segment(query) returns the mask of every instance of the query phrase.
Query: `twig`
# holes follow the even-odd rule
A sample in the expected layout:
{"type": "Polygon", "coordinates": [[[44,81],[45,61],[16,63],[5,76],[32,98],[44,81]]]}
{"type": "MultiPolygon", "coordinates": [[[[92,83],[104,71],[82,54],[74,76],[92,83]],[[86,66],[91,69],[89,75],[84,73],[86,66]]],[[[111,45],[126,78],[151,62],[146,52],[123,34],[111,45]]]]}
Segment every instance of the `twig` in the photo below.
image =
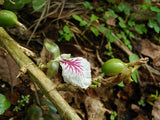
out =
{"type": "Polygon", "coordinates": [[[97,51],[96,49],[96,54],[97,58],[101,65],[103,65],[104,62],[102,60],[99,55],[98,49],[97,51]]]}
{"type": "Polygon", "coordinates": [[[18,65],[21,69],[22,68],[25,66],[28,66],[24,68],[28,69],[27,70],[27,72],[31,78],[38,86],[44,95],[54,104],[60,115],[62,119],[69,120],[81,120],[79,116],[78,116],[73,108],[69,106],[69,105],[62,97],[58,92],[56,89],[56,84],[54,83],[49,79],[46,76],[25,54],[18,48],[17,44],[7,33],[1,26],[0,29],[0,42],[4,48],[5,48],[15,61],[18,65]]]}
{"type": "Polygon", "coordinates": [[[45,3],[46,3],[43,11],[34,29],[28,41],[27,42],[27,46],[28,46],[32,38],[38,27],[40,23],[43,19],[44,14],[45,15],[47,8],[47,2],[48,4],[47,0],[45,3]]]}

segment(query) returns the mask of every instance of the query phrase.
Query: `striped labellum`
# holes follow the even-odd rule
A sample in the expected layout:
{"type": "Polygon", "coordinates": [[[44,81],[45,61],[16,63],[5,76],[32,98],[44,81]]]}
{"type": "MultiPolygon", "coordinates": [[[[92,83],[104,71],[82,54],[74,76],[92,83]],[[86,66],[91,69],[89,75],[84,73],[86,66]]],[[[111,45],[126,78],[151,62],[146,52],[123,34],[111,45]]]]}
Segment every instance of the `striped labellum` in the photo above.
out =
{"type": "Polygon", "coordinates": [[[74,58],[64,59],[62,58],[57,61],[59,61],[62,68],[62,75],[64,79],[64,81],[71,84],[75,86],[78,86],[82,88],[88,88],[91,84],[91,74],[90,63],[85,59],[81,57],[76,57],[74,58]]]}

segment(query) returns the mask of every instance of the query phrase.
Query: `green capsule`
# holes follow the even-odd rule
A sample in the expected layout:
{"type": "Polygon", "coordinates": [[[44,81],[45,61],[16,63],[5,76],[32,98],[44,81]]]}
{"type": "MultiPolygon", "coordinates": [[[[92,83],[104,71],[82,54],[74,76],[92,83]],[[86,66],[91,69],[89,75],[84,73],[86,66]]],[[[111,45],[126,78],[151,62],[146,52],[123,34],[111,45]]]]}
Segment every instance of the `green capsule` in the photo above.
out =
{"type": "Polygon", "coordinates": [[[0,13],[0,26],[5,27],[11,27],[15,25],[16,24],[18,24],[18,19],[16,15],[16,14],[11,11],[7,10],[1,10],[0,13]]]}
{"type": "Polygon", "coordinates": [[[127,64],[123,62],[119,59],[114,58],[112,59],[111,59],[105,62],[102,66],[102,72],[106,75],[115,75],[122,72],[122,71],[127,65],[127,64]]]}

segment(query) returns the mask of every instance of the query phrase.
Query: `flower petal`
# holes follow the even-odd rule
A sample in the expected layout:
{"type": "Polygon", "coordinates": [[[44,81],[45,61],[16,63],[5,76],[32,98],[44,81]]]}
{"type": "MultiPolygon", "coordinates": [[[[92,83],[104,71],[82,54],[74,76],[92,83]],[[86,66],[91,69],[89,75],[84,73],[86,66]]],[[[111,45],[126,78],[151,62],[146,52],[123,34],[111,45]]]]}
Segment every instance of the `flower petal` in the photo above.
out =
{"type": "Polygon", "coordinates": [[[82,88],[88,88],[90,86],[91,82],[91,74],[90,63],[85,59],[81,57],[74,57],[76,58],[64,59],[59,60],[60,64],[62,68],[62,75],[64,79],[64,81],[71,84],[75,86],[78,86],[82,88]]]}

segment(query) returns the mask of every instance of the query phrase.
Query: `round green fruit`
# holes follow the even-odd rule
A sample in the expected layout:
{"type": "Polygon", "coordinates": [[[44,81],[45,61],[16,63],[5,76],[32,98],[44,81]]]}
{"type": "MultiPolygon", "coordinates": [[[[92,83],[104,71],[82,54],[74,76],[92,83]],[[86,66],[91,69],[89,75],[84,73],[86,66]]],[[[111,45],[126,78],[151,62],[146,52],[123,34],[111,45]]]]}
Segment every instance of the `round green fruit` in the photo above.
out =
{"type": "Polygon", "coordinates": [[[0,26],[5,27],[9,27],[13,26],[18,23],[18,20],[16,14],[11,11],[7,10],[1,10],[0,13],[0,26]]]}
{"type": "Polygon", "coordinates": [[[115,75],[121,72],[122,72],[122,71],[127,65],[128,64],[123,62],[119,59],[114,58],[112,59],[111,59],[105,62],[102,66],[102,72],[106,75],[115,75]]]}

